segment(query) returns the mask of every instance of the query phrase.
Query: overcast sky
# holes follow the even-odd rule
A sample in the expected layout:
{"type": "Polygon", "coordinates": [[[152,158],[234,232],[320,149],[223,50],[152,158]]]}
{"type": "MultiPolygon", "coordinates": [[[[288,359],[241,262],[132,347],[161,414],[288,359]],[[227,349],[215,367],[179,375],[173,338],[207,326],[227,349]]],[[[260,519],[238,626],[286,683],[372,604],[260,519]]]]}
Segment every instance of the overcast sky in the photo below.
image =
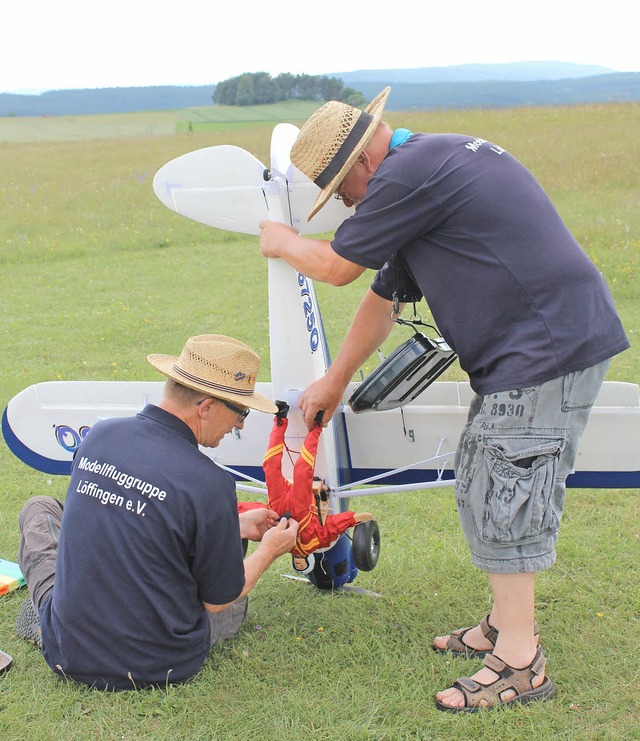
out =
{"type": "Polygon", "coordinates": [[[173,3],[145,0],[8,0],[2,5],[0,42],[0,92],[58,89],[161,85],[209,85],[245,72],[328,74],[363,69],[408,68],[525,61],[561,61],[599,65],[619,71],[640,71],[640,0],[613,0],[593,5],[580,0],[538,0],[534,4],[513,0],[445,0],[440,3],[418,0],[387,4],[385,13],[375,9],[372,2],[310,2],[306,0],[239,0],[191,0],[173,3]]]}

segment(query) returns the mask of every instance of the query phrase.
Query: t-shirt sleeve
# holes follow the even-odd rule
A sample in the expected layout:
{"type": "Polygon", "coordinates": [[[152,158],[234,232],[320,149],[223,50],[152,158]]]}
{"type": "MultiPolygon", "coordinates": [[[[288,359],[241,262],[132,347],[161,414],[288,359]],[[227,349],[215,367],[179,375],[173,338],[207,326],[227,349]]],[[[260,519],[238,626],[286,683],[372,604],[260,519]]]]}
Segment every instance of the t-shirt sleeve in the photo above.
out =
{"type": "Polygon", "coordinates": [[[341,224],[334,236],[332,247],[338,255],[356,264],[372,269],[379,270],[406,241],[394,226],[402,218],[399,204],[407,194],[407,189],[395,182],[385,182],[382,188],[382,177],[371,179],[365,198],[358,206],[355,213],[341,224]]]}
{"type": "Polygon", "coordinates": [[[225,604],[233,601],[239,597],[245,584],[244,566],[235,488],[232,479],[225,474],[216,478],[212,488],[210,501],[196,513],[196,530],[191,557],[191,571],[198,585],[199,597],[203,602],[216,605],[225,604]]]}

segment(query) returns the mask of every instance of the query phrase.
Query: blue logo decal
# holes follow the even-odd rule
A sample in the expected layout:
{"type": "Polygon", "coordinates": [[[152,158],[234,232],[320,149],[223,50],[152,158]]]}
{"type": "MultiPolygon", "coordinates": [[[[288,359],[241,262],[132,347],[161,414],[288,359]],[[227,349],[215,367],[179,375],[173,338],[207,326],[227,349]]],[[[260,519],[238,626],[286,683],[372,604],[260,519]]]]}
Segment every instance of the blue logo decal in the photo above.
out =
{"type": "Polygon", "coordinates": [[[316,316],[314,310],[313,303],[307,279],[305,276],[298,272],[298,282],[301,289],[300,294],[303,299],[303,307],[305,314],[307,331],[309,332],[309,340],[310,348],[312,353],[318,349],[319,343],[319,333],[316,321],[316,316]]]}
{"type": "Polygon", "coordinates": [[[73,453],[78,447],[80,443],[84,438],[90,429],[90,426],[81,426],[77,432],[71,427],[67,425],[54,425],[54,433],[56,440],[61,447],[67,451],[73,453]]]}

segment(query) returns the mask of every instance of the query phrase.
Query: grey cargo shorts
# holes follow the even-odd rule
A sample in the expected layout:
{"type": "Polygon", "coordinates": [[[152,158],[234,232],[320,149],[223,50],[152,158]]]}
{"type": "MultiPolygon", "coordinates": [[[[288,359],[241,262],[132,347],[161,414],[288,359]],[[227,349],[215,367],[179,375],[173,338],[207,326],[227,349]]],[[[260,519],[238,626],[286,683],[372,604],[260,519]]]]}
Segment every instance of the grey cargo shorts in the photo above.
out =
{"type": "Polygon", "coordinates": [[[609,365],[609,359],[589,369],[571,373],[537,386],[473,397],[466,426],[462,433],[455,460],[456,483],[455,492],[458,513],[474,564],[484,571],[495,573],[537,572],[550,567],[555,561],[555,549],[565,498],[565,483],[575,464],[580,439],[609,365]]]}

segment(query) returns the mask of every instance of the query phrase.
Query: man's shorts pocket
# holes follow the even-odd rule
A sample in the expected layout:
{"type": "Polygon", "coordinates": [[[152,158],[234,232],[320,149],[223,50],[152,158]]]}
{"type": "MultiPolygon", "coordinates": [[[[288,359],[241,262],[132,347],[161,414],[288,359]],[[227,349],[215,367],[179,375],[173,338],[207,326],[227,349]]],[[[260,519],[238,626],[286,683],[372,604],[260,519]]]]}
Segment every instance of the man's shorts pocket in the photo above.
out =
{"type": "Polygon", "coordinates": [[[482,462],[477,473],[477,483],[484,492],[481,509],[479,496],[474,507],[476,533],[485,541],[507,544],[518,544],[558,530],[560,517],[555,509],[553,497],[559,456],[564,447],[565,442],[563,437],[533,437],[529,434],[525,437],[510,436],[486,438],[483,448],[482,462]]]}
{"type": "Polygon", "coordinates": [[[593,406],[599,392],[610,361],[606,361],[591,368],[575,372],[568,373],[562,380],[562,403],[561,408],[563,412],[583,410],[589,411],[593,406]]]}

